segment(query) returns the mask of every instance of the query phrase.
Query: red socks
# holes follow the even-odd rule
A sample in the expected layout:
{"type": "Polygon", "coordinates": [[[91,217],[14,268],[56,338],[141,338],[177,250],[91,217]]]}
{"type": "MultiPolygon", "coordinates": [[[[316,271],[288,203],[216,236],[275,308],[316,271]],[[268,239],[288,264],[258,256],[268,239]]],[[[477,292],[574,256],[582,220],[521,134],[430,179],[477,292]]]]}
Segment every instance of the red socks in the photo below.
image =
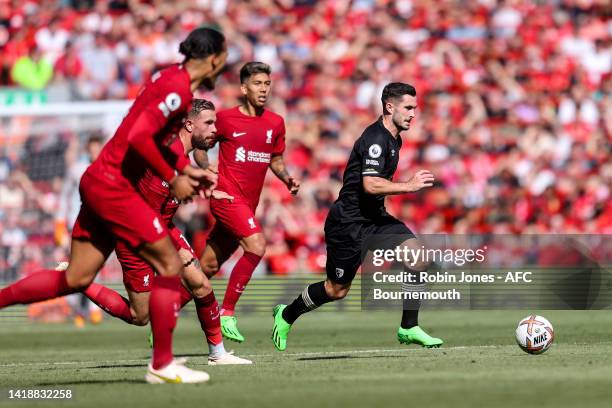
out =
{"type": "Polygon", "coordinates": [[[194,298],[197,314],[208,343],[210,344],[217,345],[222,342],[222,338],[219,314],[219,307],[213,292],[210,293],[210,294],[200,299],[194,298]]]}
{"type": "Polygon", "coordinates": [[[234,315],[235,306],[249,281],[252,275],[254,270],[261,259],[261,256],[248,252],[244,252],[243,256],[238,261],[232,270],[226,291],[222,307],[222,315],[234,315]]]}
{"type": "Polygon", "coordinates": [[[92,283],[83,293],[94,303],[111,315],[120,319],[130,324],[133,322],[133,317],[130,308],[130,304],[129,300],[122,296],[117,292],[97,283],[92,283]]]}
{"type": "Polygon", "coordinates": [[[181,300],[181,280],[179,276],[167,277],[155,275],[149,305],[150,322],[154,340],[152,365],[154,369],[159,369],[164,367],[170,363],[173,359],[172,346],[172,338],[180,308],[181,300]]]}
{"type": "Polygon", "coordinates": [[[76,291],[70,288],[66,282],[66,271],[48,270],[43,271],[32,274],[1,290],[0,291],[0,308],[18,304],[29,304],[67,295],[76,291]]]}
{"type": "Polygon", "coordinates": [[[181,284],[180,293],[180,307],[181,309],[187,305],[192,299],[193,298],[191,293],[182,285],[181,284]]]}

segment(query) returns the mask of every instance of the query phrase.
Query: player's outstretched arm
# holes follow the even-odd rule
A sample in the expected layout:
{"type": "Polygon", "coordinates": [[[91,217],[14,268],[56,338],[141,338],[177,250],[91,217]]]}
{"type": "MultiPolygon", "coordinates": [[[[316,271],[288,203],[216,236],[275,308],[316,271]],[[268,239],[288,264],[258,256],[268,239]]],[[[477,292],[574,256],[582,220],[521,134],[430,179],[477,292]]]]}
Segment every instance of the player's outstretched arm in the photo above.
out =
{"type": "Polygon", "coordinates": [[[363,184],[364,190],[367,194],[376,195],[394,195],[415,192],[427,187],[432,187],[435,179],[432,173],[427,170],[419,170],[408,182],[393,182],[381,177],[363,176],[363,184]]]}
{"type": "Polygon", "coordinates": [[[287,172],[283,157],[282,155],[274,155],[272,158],[269,166],[272,171],[287,187],[291,194],[295,195],[298,193],[300,186],[300,181],[291,175],[287,172]]]}

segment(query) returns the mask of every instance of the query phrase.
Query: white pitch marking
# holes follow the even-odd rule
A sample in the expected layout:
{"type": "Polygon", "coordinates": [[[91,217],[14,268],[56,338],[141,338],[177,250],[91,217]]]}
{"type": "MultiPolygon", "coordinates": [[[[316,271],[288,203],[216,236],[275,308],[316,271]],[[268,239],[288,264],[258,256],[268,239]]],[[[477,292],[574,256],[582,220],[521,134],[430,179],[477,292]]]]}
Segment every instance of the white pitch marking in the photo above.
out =
{"type": "MultiPolygon", "coordinates": [[[[421,348],[399,348],[395,349],[372,349],[350,350],[329,351],[317,352],[285,353],[259,354],[244,354],[243,357],[280,357],[285,356],[298,357],[302,357],[324,355],[335,355],[358,354],[378,353],[409,352],[424,350],[421,348]]],[[[151,359],[132,359],[130,360],[110,360],[88,361],[42,362],[22,363],[16,363],[0,364],[0,368],[37,366],[51,366],[74,365],[111,364],[140,363],[148,363],[151,359]]],[[[490,348],[503,347],[505,346],[485,345],[480,346],[460,346],[439,348],[440,351],[449,350],[456,350],[476,348],[490,348]]],[[[199,358],[204,358],[208,356],[204,354],[199,358]]]]}
{"type": "MultiPolygon", "coordinates": [[[[397,353],[423,351],[423,348],[398,348],[394,349],[371,349],[349,350],[330,351],[314,352],[286,353],[258,354],[244,354],[243,357],[280,357],[284,356],[301,357],[327,355],[337,355],[379,353],[397,353]]],[[[88,361],[43,362],[0,364],[0,368],[22,367],[35,366],[56,366],[104,364],[149,363],[151,359],[131,359],[129,360],[110,360],[88,361]]],[[[490,348],[514,348],[514,345],[483,345],[443,347],[435,349],[431,349],[432,352],[441,352],[449,350],[483,349],[490,348]]],[[[580,345],[589,346],[610,345],[612,342],[601,342],[597,343],[592,343],[584,344],[576,343],[563,345],[575,346],[580,345]]],[[[208,356],[203,353],[201,357],[195,358],[205,358],[208,356]]]]}

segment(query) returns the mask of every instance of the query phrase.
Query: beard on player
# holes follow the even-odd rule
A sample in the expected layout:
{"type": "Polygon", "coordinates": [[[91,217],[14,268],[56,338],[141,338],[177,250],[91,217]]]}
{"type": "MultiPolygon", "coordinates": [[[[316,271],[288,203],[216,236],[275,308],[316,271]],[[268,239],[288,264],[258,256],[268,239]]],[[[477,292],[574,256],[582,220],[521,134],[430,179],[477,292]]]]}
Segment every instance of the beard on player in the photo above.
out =
{"type": "Polygon", "coordinates": [[[208,150],[212,148],[217,143],[217,138],[216,133],[212,135],[205,136],[199,135],[193,135],[192,140],[193,148],[201,150],[208,150]]]}

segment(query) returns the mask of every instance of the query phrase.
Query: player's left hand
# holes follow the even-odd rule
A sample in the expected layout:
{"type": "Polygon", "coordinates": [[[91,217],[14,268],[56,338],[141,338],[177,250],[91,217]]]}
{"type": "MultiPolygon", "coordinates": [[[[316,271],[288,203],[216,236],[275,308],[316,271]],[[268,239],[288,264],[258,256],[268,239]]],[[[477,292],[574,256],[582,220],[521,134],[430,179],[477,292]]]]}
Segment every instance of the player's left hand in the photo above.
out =
{"type": "Polygon", "coordinates": [[[292,176],[289,176],[286,183],[288,189],[292,195],[296,195],[298,193],[300,186],[300,181],[292,176]]]}

